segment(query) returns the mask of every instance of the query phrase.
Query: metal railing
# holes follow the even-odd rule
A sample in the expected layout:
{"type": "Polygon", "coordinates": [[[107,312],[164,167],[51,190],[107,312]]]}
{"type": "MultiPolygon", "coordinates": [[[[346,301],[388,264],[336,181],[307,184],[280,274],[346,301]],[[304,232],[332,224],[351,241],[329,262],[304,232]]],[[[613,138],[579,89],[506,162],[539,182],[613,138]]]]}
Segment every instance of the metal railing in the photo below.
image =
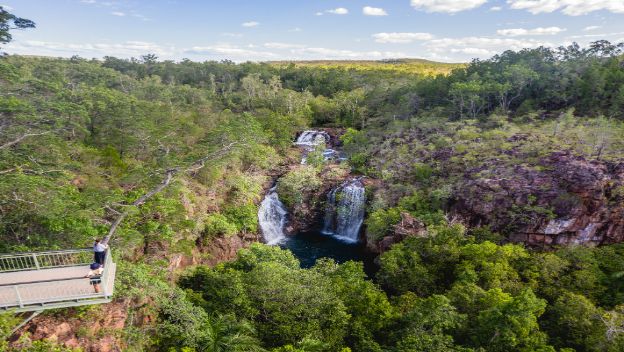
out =
{"type": "Polygon", "coordinates": [[[35,270],[82,265],[86,265],[93,262],[93,251],[90,249],[78,249],[74,250],[54,251],[41,252],[23,253],[4,255],[0,255],[0,273],[7,272],[35,270]]]}
{"type": "MultiPolygon", "coordinates": [[[[117,265],[113,262],[111,250],[107,250],[103,272],[100,279],[99,292],[95,292],[95,288],[91,283],[91,279],[83,277],[88,273],[88,264],[92,262],[93,251],[87,250],[73,250],[57,252],[28,253],[2,256],[0,263],[6,264],[2,260],[7,258],[33,258],[30,262],[20,259],[20,266],[12,264],[9,269],[4,271],[5,275],[15,275],[14,271],[24,271],[23,275],[28,275],[27,270],[34,270],[38,273],[42,273],[42,269],[61,268],[75,266],[79,268],[67,268],[67,276],[48,280],[26,281],[0,285],[0,310],[15,309],[19,311],[40,310],[49,307],[57,308],[108,301],[112,298],[117,265]]],[[[0,271],[0,276],[4,274],[0,271]]]]}

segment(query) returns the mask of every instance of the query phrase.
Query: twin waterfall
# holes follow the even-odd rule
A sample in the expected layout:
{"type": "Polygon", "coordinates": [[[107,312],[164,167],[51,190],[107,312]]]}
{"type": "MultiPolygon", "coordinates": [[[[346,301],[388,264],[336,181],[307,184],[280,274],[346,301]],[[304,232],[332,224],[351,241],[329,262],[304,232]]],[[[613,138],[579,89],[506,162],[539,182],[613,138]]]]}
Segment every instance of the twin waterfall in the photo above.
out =
{"type": "MultiPolygon", "coordinates": [[[[322,233],[336,238],[342,241],[353,243],[358,242],[360,229],[364,219],[366,198],[364,187],[360,179],[352,179],[331,190],[328,194],[322,233]]],[[[287,238],[285,231],[288,214],[287,209],[280,200],[275,186],[268,191],[260,206],[258,212],[259,225],[265,242],[270,245],[282,244],[287,238]]],[[[304,148],[304,158],[301,163],[305,163],[305,153],[320,145],[327,145],[330,141],[330,136],[326,131],[303,131],[294,144],[304,148]]],[[[326,161],[340,159],[332,157],[339,152],[327,148],[324,154],[326,161]]]]}
{"type": "Polygon", "coordinates": [[[363,222],[365,213],[365,190],[363,185],[359,179],[355,179],[344,183],[327,194],[327,200],[323,233],[331,235],[348,242],[358,242],[359,238],[359,231],[363,222]]]}

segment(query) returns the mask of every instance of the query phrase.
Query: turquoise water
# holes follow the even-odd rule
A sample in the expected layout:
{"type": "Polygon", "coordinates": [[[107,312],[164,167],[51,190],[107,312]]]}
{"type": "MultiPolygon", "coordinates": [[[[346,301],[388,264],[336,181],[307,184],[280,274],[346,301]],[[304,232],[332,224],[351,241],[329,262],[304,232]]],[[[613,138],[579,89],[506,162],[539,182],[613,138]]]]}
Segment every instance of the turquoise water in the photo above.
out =
{"type": "Polygon", "coordinates": [[[285,242],[279,246],[288,249],[300,260],[302,267],[307,268],[312,267],[318,259],[326,257],[334,259],[337,263],[342,263],[350,260],[363,262],[365,271],[371,279],[377,271],[377,265],[374,263],[375,255],[367,251],[364,243],[351,243],[340,240],[330,235],[323,234],[320,229],[316,229],[306,232],[301,232],[293,236],[289,236],[285,242]]]}

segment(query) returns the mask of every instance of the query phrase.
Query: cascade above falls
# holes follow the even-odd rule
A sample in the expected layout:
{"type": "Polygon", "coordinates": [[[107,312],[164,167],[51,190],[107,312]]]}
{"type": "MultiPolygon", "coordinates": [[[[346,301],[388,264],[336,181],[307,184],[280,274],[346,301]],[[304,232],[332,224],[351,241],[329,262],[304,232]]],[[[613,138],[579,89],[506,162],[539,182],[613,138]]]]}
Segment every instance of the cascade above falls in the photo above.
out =
{"type": "Polygon", "coordinates": [[[323,144],[328,144],[330,141],[330,137],[328,133],[324,131],[311,130],[307,130],[302,132],[299,136],[295,142],[296,145],[310,147],[314,147],[323,144]]]}
{"type": "Polygon", "coordinates": [[[332,235],[339,239],[349,242],[358,242],[360,230],[364,220],[366,199],[364,186],[359,178],[344,182],[344,183],[330,191],[327,196],[327,202],[323,232],[325,234],[332,235]]]}
{"type": "Polygon", "coordinates": [[[265,242],[270,245],[275,245],[283,242],[286,238],[284,231],[287,219],[288,212],[284,204],[280,201],[275,186],[269,190],[269,191],[261,203],[258,212],[259,225],[265,242]]]}

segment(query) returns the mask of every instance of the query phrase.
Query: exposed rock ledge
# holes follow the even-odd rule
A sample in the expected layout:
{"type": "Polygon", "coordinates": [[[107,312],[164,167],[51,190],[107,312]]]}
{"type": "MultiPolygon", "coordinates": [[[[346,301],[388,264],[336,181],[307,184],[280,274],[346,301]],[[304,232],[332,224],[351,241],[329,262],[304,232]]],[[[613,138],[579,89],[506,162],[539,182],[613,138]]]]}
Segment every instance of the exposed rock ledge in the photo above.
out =
{"type": "Polygon", "coordinates": [[[564,152],[558,152],[541,159],[536,167],[521,164],[511,167],[500,162],[492,162],[484,168],[469,170],[455,192],[455,202],[451,210],[454,214],[459,214],[472,225],[489,225],[495,230],[508,233],[510,241],[527,243],[532,246],[546,246],[571,244],[596,245],[620,242],[624,241],[624,162],[609,162],[590,160],[564,152]]]}

